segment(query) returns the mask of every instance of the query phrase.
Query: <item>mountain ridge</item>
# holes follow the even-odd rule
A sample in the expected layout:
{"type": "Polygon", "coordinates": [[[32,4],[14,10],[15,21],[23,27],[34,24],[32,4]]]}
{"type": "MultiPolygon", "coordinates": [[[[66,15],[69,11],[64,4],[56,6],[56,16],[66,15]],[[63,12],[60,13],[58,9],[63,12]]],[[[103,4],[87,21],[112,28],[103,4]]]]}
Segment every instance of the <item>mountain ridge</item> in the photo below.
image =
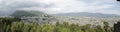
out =
{"type": "Polygon", "coordinates": [[[28,17],[29,16],[39,16],[37,17],[42,16],[48,15],[44,13],[39,11],[32,11],[20,10],[21,11],[16,11],[12,14],[10,16],[20,17],[24,16],[28,17]]]}
{"type": "Polygon", "coordinates": [[[93,17],[119,17],[120,15],[112,14],[105,14],[99,13],[95,13],[83,12],[79,12],[77,13],[65,13],[57,14],[53,14],[51,15],[58,16],[80,16],[93,17]]]}

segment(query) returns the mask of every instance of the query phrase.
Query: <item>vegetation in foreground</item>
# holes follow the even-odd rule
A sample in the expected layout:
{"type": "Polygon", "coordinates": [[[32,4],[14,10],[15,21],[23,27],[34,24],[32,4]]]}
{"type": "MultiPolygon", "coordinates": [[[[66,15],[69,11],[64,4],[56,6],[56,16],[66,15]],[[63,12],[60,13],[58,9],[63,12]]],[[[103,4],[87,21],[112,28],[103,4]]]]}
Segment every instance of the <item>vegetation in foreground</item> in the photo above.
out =
{"type": "Polygon", "coordinates": [[[113,28],[109,27],[107,22],[104,22],[104,27],[102,27],[99,25],[95,27],[93,27],[89,24],[82,26],[81,26],[77,24],[70,24],[67,22],[61,23],[57,22],[55,25],[47,24],[40,24],[35,22],[33,23],[28,23],[30,22],[24,23],[22,22],[12,18],[0,18],[0,29],[4,31],[5,32],[113,32],[113,28]]]}

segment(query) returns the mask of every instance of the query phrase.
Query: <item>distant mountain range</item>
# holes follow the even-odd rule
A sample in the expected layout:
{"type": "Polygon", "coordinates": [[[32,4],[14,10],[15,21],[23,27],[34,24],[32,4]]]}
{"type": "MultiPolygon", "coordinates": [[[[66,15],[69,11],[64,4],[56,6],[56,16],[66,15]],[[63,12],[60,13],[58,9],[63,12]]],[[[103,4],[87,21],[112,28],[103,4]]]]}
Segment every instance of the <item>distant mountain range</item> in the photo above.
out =
{"type": "Polygon", "coordinates": [[[79,16],[92,17],[119,17],[120,15],[112,14],[108,14],[96,13],[92,13],[84,12],[81,12],[77,13],[66,13],[56,14],[52,14],[55,16],[79,16]]]}
{"type": "Polygon", "coordinates": [[[49,15],[39,11],[29,11],[19,10],[21,11],[17,11],[10,15],[13,16],[17,17],[26,16],[47,16],[49,15]]]}
{"type": "MultiPolygon", "coordinates": [[[[42,15],[46,16],[44,15],[48,16],[48,14],[38,11],[31,11],[21,10],[19,11],[13,11],[15,12],[11,11],[0,11],[0,16],[19,16],[17,17],[24,16],[44,16],[42,15]]],[[[54,14],[51,15],[55,16],[79,16],[92,17],[120,17],[120,15],[112,14],[108,14],[96,13],[92,13],[84,12],[81,12],[77,13],[66,13],[54,14]]],[[[50,15],[49,14],[49,16],[50,16],[50,15]]]]}
{"type": "Polygon", "coordinates": [[[0,11],[0,16],[12,16],[16,17],[29,16],[51,16],[47,14],[40,11],[30,10],[31,11],[25,10],[18,10],[16,11],[0,11]]]}

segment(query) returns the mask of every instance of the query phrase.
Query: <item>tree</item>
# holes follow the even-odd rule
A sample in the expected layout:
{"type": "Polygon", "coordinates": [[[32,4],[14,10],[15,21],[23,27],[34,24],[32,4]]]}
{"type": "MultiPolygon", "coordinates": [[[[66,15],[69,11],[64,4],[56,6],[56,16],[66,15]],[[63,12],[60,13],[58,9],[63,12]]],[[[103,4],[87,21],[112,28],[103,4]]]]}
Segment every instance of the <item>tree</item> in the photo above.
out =
{"type": "Polygon", "coordinates": [[[112,32],[112,29],[110,27],[108,22],[104,21],[103,24],[104,24],[104,28],[106,32],[112,32]]]}

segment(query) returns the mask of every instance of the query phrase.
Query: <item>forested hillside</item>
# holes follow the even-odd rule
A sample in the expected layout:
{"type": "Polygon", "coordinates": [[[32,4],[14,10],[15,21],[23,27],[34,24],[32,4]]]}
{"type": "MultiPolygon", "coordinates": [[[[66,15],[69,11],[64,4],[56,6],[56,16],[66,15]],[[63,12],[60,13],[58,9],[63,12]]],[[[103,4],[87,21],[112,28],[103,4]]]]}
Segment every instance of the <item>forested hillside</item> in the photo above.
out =
{"type": "Polygon", "coordinates": [[[91,24],[83,25],[82,26],[77,24],[72,23],[74,24],[70,24],[67,22],[59,23],[58,21],[55,25],[47,24],[40,24],[36,22],[32,23],[26,22],[28,23],[24,23],[19,20],[17,20],[13,18],[0,18],[0,25],[1,23],[0,27],[0,31],[9,32],[113,32],[113,28],[108,26],[109,24],[106,22],[104,22],[104,27],[99,26],[99,25],[95,27],[92,27],[91,24]]]}
{"type": "Polygon", "coordinates": [[[21,11],[16,11],[12,14],[10,15],[16,17],[21,17],[26,16],[24,17],[29,17],[32,16],[30,17],[35,16],[39,16],[37,17],[42,16],[47,16],[49,15],[39,11],[31,11],[23,10],[19,10],[21,11]]]}
{"type": "MultiPolygon", "coordinates": [[[[76,16],[78,17],[72,16],[57,16],[49,15],[45,13],[38,11],[27,11],[21,10],[23,11],[17,11],[10,15],[11,16],[13,17],[0,17],[0,32],[113,32],[114,30],[113,31],[114,27],[113,29],[113,24],[119,20],[120,20],[120,18],[115,18],[113,17],[111,18],[97,17],[92,16],[94,17],[84,17],[76,16]],[[16,18],[17,17],[19,18],[16,18]]],[[[85,15],[88,16],[90,15],[85,15]]]]}

